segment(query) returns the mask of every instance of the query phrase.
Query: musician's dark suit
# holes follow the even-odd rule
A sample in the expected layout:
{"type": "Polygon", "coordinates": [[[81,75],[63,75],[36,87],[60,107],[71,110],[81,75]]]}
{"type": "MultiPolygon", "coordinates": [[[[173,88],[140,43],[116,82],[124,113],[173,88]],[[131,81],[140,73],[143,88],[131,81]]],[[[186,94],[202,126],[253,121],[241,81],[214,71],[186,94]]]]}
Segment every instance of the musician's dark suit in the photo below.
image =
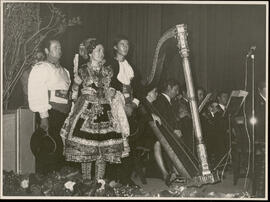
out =
{"type": "Polygon", "coordinates": [[[169,125],[174,129],[179,129],[179,126],[177,122],[176,112],[173,107],[171,103],[168,100],[163,94],[159,94],[157,98],[153,103],[154,106],[157,110],[158,108],[159,113],[164,117],[169,125]]]}
{"type": "MultiPolygon", "coordinates": [[[[120,183],[125,185],[128,184],[132,185],[135,183],[131,179],[132,172],[135,166],[134,163],[134,152],[136,145],[136,140],[138,136],[138,121],[137,108],[132,113],[132,115],[128,117],[129,126],[130,128],[129,145],[131,150],[129,156],[122,159],[122,163],[118,165],[119,164],[112,164],[107,166],[106,172],[106,177],[112,180],[120,181],[120,183]]],[[[134,98],[140,100],[142,96],[142,88],[140,84],[140,76],[136,70],[131,66],[134,72],[134,78],[130,81],[129,90],[130,97],[126,99],[126,104],[131,104],[134,98]]],[[[108,62],[113,70],[113,76],[111,82],[111,87],[112,87],[121,92],[124,93],[124,84],[119,81],[117,77],[119,73],[120,69],[119,63],[114,57],[108,62]]]]}
{"type": "Polygon", "coordinates": [[[192,149],[193,145],[193,125],[191,117],[191,113],[190,106],[188,101],[182,97],[181,99],[176,99],[173,103],[173,105],[175,113],[177,113],[179,119],[181,132],[183,133],[183,140],[186,145],[191,149],[192,149]],[[186,116],[180,116],[181,113],[185,112],[186,112],[186,116]]]}
{"type": "MultiPolygon", "coordinates": [[[[114,59],[110,59],[108,63],[111,67],[113,70],[113,76],[111,79],[111,86],[117,90],[121,91],[122,92],[123,85],[117,78],[118,75],[120,70],[119,63],[116,59],[112,58],[114,59]]],[[[139,101],[142,97],[142,87],[140,83],[141,78],[139,72],[135,69],[133,65],[131,63],[131,66],[134,72],[134,77],[131,82],[131,83],[133,98],[137,98],[139,101]]],[[[128,61],[129,63],[131,62],[129,61],[128,61]]]]}
{"type": "Polygon", "coordinates": [[[223,116],[224,110],[218,104],[217,109],[219,110],[215,113],[214,118],[214,123],[215,129],[214,127],[215,133],[216,146],[215,151],[217,152],[216,156],[220,158],[223,157],[228,150],[229,144],[229,135],[227,131],[229,129],[228,122],[228,117],[227,115],[223,116]]]}
{"type": "MultiPolygon", "coordinates": [[[[173,107],[171,103],[168,100],[163,94],[159,94],[157,98],[153,103],[153,106],[158,110],[159,114],[158,116],[162,116],[162,119],[165,119],[167,123],[172,130],[180,130],[178,121],[177,123],[177,118],[173,107]]],[[[173,166],[171,161],[168,156],[164,151],[164,149],[162,149],[162,155],[165,165],[166,168],[169,173],[172,173],[173,171],[173,166]]],[[[160,128],[162,132],[162,124],[160,128]]],[[[162,123],[162,120],[161,121],[162,123]]],[[[172,132],[173,134],[173,131],[172,132]]]]}

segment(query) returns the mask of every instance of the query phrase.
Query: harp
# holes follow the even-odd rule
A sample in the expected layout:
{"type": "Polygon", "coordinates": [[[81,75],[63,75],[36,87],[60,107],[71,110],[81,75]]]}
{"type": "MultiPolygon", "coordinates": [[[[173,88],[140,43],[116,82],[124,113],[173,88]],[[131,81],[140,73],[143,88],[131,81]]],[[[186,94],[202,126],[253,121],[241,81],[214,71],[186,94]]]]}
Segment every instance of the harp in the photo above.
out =
{"type": "Polygon", "coordinates": [[[203,140],[201,126],[199,116],[198,107],[195,99],[195,95],[191,71],[188,56],[189,58],[189,50],[187,42],[187,26],[184,24],[179,24],[165,32],[158,42],[155,52],[152,68],[145,82],[145,85],[152,85],[157,83],[160,77],[163,68],[163,64],[166,56],[166,47],[164,44],[168,39],[172,38],[176,39],[176,41],[179,53],[182,59],[183,69],[184,75],[191,112],[192,117],[193,127],[197,141],[197,156],[193,154],[181,139],[177,139],[170,128],[166,123],[166,122],[154,107],[150,105],[146,106],[150,112],[157,114],[161,117],[162,125],[158,127],[154,122],[150,122],[149,124],[158,139],[171,160],[178,173],[186,178],[187,185],[194,186],[199,186],[210,183],[214,183],[220,180],[218,172],[212,173],[209,168],[206,150],[203,140]]]}

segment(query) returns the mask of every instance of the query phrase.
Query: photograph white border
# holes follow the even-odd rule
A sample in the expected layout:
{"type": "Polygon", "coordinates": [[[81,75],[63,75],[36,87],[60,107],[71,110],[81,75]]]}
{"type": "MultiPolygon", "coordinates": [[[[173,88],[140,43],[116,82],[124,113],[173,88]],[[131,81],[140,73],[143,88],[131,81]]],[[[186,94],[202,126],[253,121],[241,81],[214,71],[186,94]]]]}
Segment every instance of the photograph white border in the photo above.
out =
{"type": "Polygon", "coordinates": [[[265,187],[266,185],[265,194],[265,198],[239,198],[235,199],[223,198],[185,198],[163,197],[159,198],[155,197],[134,197],[130,198],[124,197],[54,197],[20,196],[16,197],[10,196],[3,196],[2,182],[3,178],[2,179],[3,172],[2,168],[3,158],[2,159],[3,151],[3,138],[2,134],[3,130],[2,124],[3,104],[2,96],[3,88],[2,82],[3,82],[3,47],[3,4],[6,3],[59,3],[94,4],[108,4],[106,3],[115,4],[207,4],[212,5],[210,4],[218,5],[216,4],[233,5],[266,5],[266,93],[267,91],[266,100],[266,123],[268,123],[268,75],[269,77],[268,70],[268,57],[269,51],[268,46],[269,38],[268,40],[269,34],[268,20],[269,18],[269,5],[268,1],[88,1],[90,0],[82,1],[37,1],[33,0],[25,1],[1,0],[1,55],[1,110],[0,108],[1,116],[1,142],[0,146],[1,150],[1,158],[0,170],[1,168],[0,177],[1,181],[0,182],[0,199],[69,199],[73,200],[78,199],[97,199],[95,200],[104,199],[116,200],[121,199],[146,199],[144,200],[154,199],[171,200],[182,199],[193,200],[191,199],[200,200],[255,200],[263,200],[268,199],[268,134],[268,124],[266,124],[266,149],[267,147],[265,158],[266,165],[265,180],[265,187]]]}

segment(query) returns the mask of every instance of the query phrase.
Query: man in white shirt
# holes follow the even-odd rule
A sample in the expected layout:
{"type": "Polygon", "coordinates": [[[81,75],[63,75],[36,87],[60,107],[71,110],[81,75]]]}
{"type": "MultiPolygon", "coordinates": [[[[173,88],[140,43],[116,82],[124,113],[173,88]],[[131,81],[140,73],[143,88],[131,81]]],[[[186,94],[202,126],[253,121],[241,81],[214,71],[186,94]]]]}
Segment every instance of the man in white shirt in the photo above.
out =
{"type": "MultiPolygon", "coordinates": [[[[62,54],[60,42],[56,40],[48,40],[45,44],[44,50],[46,54],[46,60],[38,63],[34,66],[30,73],[28,81],[28,97],[29,107],[34,113],[35,111],[40,119],[40,128],[47,133],[48,133],[56,147],[54,152],[51,154],[45,151],[35,154],[36,160],[36,172],[44,174],[54,170],[59,170],[63,163],[63,144],[59,134],[62,126],[70,110],[71,104],[68,98],[68,92],[71,81],[70,80],[69,72],[60,65],[59,61],[62,54]]],[[[34,139],[37,141],[42,141],[42,137],[34,139]]]]}

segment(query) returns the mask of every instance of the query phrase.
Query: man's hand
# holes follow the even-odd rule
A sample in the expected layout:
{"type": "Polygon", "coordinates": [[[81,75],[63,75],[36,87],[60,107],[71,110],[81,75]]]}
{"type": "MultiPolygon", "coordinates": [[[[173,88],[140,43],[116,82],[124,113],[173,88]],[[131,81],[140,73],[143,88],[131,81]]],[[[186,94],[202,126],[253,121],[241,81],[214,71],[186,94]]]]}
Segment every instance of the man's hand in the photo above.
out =
{"type": "Polygon", "coordinates": [[[132,114],[134,109],[133,109],[132,105],[128,104],[127,103],[124,107],[124,109],[126,113],[126,114],[129,118],[132,114]]]}
{"type": "Polygon", "coordinates": [[[78,72],[75,72],[74,75],[74,80],[75,84],[80,85],[82,83],[82,79],[79,77],[78,72]]]}
{"type": "Polygon", "coordinates": [[[190,115],[188,111],[184,110],[179,110],[179,115],[180,119],[181,119],[187,116],[188,117],[190,117],[190,115]]]}
{"type": "Polygon", "coordinates": [[[130,104],[129,104],[133,109],[133,110],[137,108],[138,106],[133,102],[130,104]]]}
{"type": "Polygon", "coordinates": [[[178,137],[182,137],[183,135],[181,131],[182,130],[174,130],[174,132],[178,137]]]}
{"type": "Polygon", "coordinates": [[[48,118],[43,118],[41,119],[40,128],[41,128],[45,131],[47,132],[48,130],[48,118]]]}
{"type": "Polygon", "coordinates": [[[159,118],[156,114],[152,114],[152,118],[153,118],[155,125],[157,121],[158,122],[160,126],[162,122],[161,121],[160,116],[159,118]]]}

